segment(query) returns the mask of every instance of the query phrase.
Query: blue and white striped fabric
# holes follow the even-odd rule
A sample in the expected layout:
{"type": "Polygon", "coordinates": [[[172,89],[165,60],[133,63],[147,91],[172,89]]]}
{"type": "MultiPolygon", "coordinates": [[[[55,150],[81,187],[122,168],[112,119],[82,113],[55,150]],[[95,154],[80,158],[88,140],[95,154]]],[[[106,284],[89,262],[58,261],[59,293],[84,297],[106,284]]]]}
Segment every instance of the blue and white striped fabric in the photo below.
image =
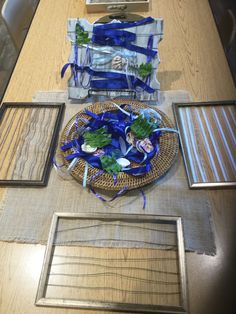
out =
{"type": "Polygon", "coordinates": [[[184,142],[186,149],[186,157],[191,175],[194,183],[232,182],[236,181],[236,105],[219,105],[215,106],[197,105],[195,106],[187,106],[179,107],[179,112],[182,128],[182,141],[184,142]]]}

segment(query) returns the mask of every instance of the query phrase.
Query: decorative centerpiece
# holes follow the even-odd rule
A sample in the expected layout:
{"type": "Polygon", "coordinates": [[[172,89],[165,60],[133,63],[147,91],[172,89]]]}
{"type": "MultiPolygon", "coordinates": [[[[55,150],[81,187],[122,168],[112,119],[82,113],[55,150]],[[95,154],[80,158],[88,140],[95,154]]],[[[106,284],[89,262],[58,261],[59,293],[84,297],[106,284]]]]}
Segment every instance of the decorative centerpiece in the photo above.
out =
{"type": "Polygon", "coordinates": [[[72,71],[68,83],[69,98],[79,99],[83,99],[91,95],[101,95],[101,92],[109,97],[136,96],[136,99],[143,100],[158,100],[158,93],[160,89],[160,85],[157,79],[157,70],[160,62],[158,50],[158,45],[163,36],[163,19],[148,17],[137,21],[131,22],[122,22],[117,19],[105,24],[97,23],[91,24],[85,19],[68,19],[68,36],[72,45],[71,54],[69,58],[69,62],[62,67],[61,74],[62,78],[69,67],[72,71]]]}
{"type": "Polygon", "coordinates": [[[84,186],[88,185],[93,188],[95,187],[107,190],[128,190],[137,188],[145,185],[160,177],[170,168],[174,161],[178,151],[178,135],[172,123],[164,113],[156,109],[155,110],[143,104],[136,101],[122,100],[116,100],[103,103],[97,103],[88,107],[77,114],[71,119],[63,131],[60,144],[64,161],[68,171],[76,179],[83,183],[84,186]]]}

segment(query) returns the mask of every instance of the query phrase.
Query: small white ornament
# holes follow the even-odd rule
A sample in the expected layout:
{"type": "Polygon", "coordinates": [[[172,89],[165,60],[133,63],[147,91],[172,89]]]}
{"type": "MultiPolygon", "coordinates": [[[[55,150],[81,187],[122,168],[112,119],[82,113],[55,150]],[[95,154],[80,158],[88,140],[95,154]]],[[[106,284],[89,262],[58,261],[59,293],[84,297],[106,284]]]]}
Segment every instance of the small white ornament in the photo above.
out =
{"type": "Polygon", "coordinates": [[[124,158],[119,158],[116,160],[119,165],[123,167],[121,168],[124,168],[130,165],[130,161],[128,159],[124,158]]]}
{"type": "Polygon", "coordinates": [[[94,153],[97,149],[97,147],[93,148],[95,147],[91,147],[91,146],[84,143],[84,144],[81,145],[82,152],[83,151],[87,153],[94,153]]]}
{"type": "Polygon", "coordinates": [[[112,68],[116,70],[122,70],[124,66],[125,66],[127,62],[125,58],[122,58],[121,56],[117,56],[113,58],[112,61],[112,68]]]}

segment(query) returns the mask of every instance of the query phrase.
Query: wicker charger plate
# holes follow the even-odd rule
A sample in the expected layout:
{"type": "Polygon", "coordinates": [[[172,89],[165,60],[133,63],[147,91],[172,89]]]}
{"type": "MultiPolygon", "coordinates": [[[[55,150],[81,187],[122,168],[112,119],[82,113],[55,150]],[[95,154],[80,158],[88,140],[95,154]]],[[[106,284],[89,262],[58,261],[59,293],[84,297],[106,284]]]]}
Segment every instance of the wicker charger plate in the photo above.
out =
{"type": "MultiPolygon", "coordinates": [[[[174,162],[179,149],[178,138],[176,133],[165,132],[160,137],[160,153],[151,159],[152,170],[147,174],[139,176],[135,176],[120,172],[117,177],[117,182],[115,186],[112,175],[104,173],[98,177],[91,183],[93,187],[109,190],[119,190],[124,187],[127,186],[129,190],[141,187],[148,184],[164,175],[167,172],[174,162]]],[[[62,133],[60,144],[61,146],[73,139],[73,133],[75,132],[75,128],[72,124],[76,121],[76,117],[89,119],[82,109],[68,122],[62,133]]],[[[114,111],[118,110],[111,102],[107,101],[108,102],[99,102],[87,107],[88,110],[97,114],[107,111],[114,111]]],[[[83,159],[79,159],[74,169],[72,170],[71,175],[80,182],[82,182],[85,168],[85,162],[83,159]]],[[[124,104],[131,105],[134,112],[138,112],[139,109],[148,108],[149,106],[137,101],[124,99],[114,100],[118,105],[124,104]]],[[[162,123],[160,127],[174,128],[173,124],[167,116],[161,111],[155,108],[155,109],[162,117],[162,123]]],[[[98,172],[102,170],[89,166],[87,182],[98,172]]],[[[68,155],[73,154],[72,150],[68,150],[65,152],[61,152],[66,166],[67,167],[71,164],[64,158],[68,155]]],[[[128,106],[123,108],[128,110],[128,106]]]]}

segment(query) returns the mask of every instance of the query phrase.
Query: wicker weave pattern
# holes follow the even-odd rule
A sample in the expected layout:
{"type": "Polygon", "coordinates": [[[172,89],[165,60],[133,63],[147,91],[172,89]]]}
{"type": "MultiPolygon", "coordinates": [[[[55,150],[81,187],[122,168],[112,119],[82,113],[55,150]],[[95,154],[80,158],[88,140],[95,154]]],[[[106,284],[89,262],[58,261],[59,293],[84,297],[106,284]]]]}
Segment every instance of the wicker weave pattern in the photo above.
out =
{"type": "MultiPolygon", "coordinates": [[[[127,186],[129,190],[141,187],[159,178],[165,174],[172,165],[177,155],[179,147],[177,134],[173,133],[164,133],[160,138],[160,153],[151,160],[152,170],[148,173],[141,176],[135,176],[126,174],[122,172],[118,174],[116,186],[114,184],[113,177],[106,173],[103,174],[97,178],[92,182],[92,186],[107,190],[119,190],[125,186],[127,186]]],[[[69,141],[73,138],[73,134],[76,128],[72,126],[77,116],[81,118],[89,118],[83,111],[80,111],[68,123],[62,133],[60,144],[61,145],[69,141]]],[[[102,103],[96,103],[87,107],[87,109],[97,114],[106,111],[118,110],[110,101],[102,103]]],[[[74,169],[72,170],[71,175],[81,183],[83,179],[85,166],[85,160],[80,159],[74,169]]],[[[124,99],[120,99],[115,101],[114,103],[131,105],[134,112],[137,110],[149,107],[140,102],[124,99]]],[[[161,111],[155,108],[154,108],[162,117],[162,123],[161,127],[165,127],[174,128],[174,126],[167,116],[161,111]]],[[[88,176],[88,182],[100,170],[89,165],[88,176]]],[[[73,152],[70,150],[62,152],[63,158],[73,152]]],[[[68,167],[70,163],[64,158],[65,164],[68,167]]]]}

